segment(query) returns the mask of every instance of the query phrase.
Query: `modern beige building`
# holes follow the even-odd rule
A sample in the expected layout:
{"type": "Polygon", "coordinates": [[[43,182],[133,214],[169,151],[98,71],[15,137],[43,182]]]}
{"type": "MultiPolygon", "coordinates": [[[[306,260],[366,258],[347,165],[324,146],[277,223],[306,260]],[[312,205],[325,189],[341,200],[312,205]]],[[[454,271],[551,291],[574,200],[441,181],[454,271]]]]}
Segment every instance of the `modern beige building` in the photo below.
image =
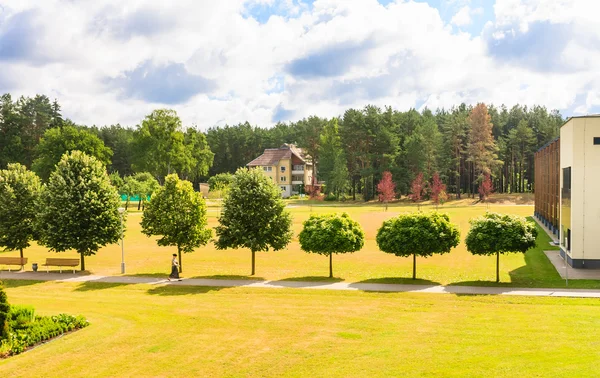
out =
{"type": "Polygon", "coordinates": [[[567,258],[568,263],[575,268],[600,268],[600,115],[571,117],[561,128],[560,133],[560,250],[562,256],[567,258]]]}
{"type": "Polygon", "coordinates": [[[313,165],[310,156],[306,155],[302,149],[292,144],[284,144],[280,148],[270,149],[265,149],[264,153],[247,164],[248,167],[259,167],[263,169],[264,174],[271,178],[281,189],[283,199],[293,195],[303,193],[305,185],[311,185],[313,178],[313,165]]]}

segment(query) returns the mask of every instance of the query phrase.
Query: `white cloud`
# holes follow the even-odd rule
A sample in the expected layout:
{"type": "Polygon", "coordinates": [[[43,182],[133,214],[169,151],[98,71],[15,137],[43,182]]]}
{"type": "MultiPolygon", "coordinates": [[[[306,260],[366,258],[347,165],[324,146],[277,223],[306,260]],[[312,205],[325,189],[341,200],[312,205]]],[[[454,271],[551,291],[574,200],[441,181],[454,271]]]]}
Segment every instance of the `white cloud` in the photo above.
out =
{"type": "MultiPolygon", "coordinates": [[[[135,125],[154,108],[169,106],[177,110],[186,125],[196,124],[201,128],[247,121],[264,126],[274,124],[273,115],[279,106],[290,111],[294,120],[314,114],[325,116],[339,115],[349,107],[362,107],[368,104],[406,109],[422,104],[431,108],[478,102],[543,104],[551,108],[571,108],[578,95],[587,98],[585,107],[597,106],[597,97],[586,96],[590,89],[600,87],[599,50],[591,48],[598,35],[591,12],[581,5],[586,1],[537,0],[498,0],[495,6],[497,22],[485,27],[497,41],[511,38],[541,21],[556,23],[577,21],[578,40],[568,40],[562,53],[579,57],[570,63],[580,74],[569,72],[538,72],[534,69],[499,61],[490,56],[485,38],[455,31],[451,25],[466,26],[484,10],[465,0],[452,0],[447,4],[460,9],[449,24],[443,21],[438,10],[423,2],[397,1],[382,7],[376,0],[315,0],[311,8],[296,0],[252,0],[261,7],[271,6],[288,14],[271,16],[264,25],[249,17],[247,5],[243,0],[213,1],[183,0],[171,3],[146,0],[81,2],[65,0],[33,1],[0,1],[0,46],[10,18],[23,11],[32,10],[36,30],[21,23],[20,36],[30,30],[36,54],[32,59],[25,48],[15,52],[10,60],[0,49],[0,69],[16,80],[0,76],[0,92],[9,91],[18,96],[44,93],[60,101],[65,115],[80,123],[101,125],[115,123],[135,125]],[[168,82],[177,83],[189,76],[206,78],[215,86],[180,98],[183,102],[169,105],[141,100],[163,98],[159,96],[123,97],[127,93],[113,85],[128,72],[136,72],[139,76],[152,67],[178,67],[174,70],[148,72],[145,77],[156,80],[156,75],[179,75],[168,82]]],[[[166,84],[153,86],[145,82],[147,88],[171,88],[166,84]]]]}

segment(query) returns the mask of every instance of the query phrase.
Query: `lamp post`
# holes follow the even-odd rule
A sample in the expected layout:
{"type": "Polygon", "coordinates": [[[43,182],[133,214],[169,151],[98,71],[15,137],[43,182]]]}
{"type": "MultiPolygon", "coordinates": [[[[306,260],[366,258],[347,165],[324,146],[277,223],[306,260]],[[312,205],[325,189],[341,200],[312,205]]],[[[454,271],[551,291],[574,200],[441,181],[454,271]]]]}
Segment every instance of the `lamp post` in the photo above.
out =
{"type": "Polygon", "coordinates": [[[123,214],[126,208],[120,207],[118,209],[120,215],[121,225],[121,239],[122,255],[121,270],[121,274],[124,274],[125,272],[124,250],[124,233],[123,218],[123,214]]]}

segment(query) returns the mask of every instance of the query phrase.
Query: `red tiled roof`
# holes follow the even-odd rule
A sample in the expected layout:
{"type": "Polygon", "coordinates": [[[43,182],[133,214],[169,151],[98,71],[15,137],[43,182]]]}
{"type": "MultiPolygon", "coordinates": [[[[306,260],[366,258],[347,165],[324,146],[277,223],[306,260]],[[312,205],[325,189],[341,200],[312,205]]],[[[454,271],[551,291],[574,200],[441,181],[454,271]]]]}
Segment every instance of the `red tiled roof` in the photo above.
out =
{"type": "Polygon", "coordinates": [[[258,157],[246,165],[249,166],[269,166],[276,165],[280,160],[285,159],[290,159],[292,152],[288,149],[266,149],[263,154],[258,157]]]}
{"type": "Polygon", "coordinates": [[[303,149],[299,148],[292,144],[284,144],[282,147],[274,149],[265,149],[264,153],[260,156],[248,163],[247,166],[268,166],[277,165],[280,160],[285,159],[291,159],[292,155],[293,154],[307,164],[310,164],[310,160],[306,154],[305,156],[303,149]]]}

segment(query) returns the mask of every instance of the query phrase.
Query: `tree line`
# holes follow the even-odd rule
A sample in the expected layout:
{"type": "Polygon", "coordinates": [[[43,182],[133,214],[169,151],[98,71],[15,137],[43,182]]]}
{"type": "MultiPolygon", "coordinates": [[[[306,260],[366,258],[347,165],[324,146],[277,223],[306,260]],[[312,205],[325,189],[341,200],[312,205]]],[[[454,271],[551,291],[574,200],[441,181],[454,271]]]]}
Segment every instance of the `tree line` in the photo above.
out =
{"type": "Polygon", "coordinates": [[[109,171],[124,177],[147,171],[161,183],[168,174],[176,172],[180,178],[193,182],[196,189],[198,184],[219,173],[232,173],[258,156],[267,148],[276,148],[285,143],[293,143],[305,149],[317,165],[317,180],[326,182],[325,192],[336,197],[359,194],[367,201],[377,196],[377,185],[386,171],[392,172],[398,195],[410,194],[412,181],[421,173],[427,186],[436,173],[447,186],[447,193],[459,197],[463,195],[475,196],[482,181],[489,175],[495,192],[521,193],[534,190],[534,152],[558,136],[560,127],[566,119],[556,110],[550,111],[543,106],[530,107],[518,105],[511,107],[480,104],[473,106],[462,104],[450,109],[398,111],[390,107],[367,106],[361,109],[348,109],[340,117],[328,118],[313,116],[295,122],[279,123],[270,128],[252,126],[248,122],[220,127],[212,127],[203,132],[194,127],[184,127],[174,110],[158,109],[147,116],[135,127],[112,125],[102,127],[78,125],[62,117],[60,104],[43,95],[13,99],[8,93],[0,97],[0,169],[9,163],[18,162],[34,170],[45,181],[64,152],[77,149],[96,157],[106,165],[109,171]]]}
{"type": "MultiPolygon", "coordinates": [[[[123,217],[116,189],[111,183],[104,167],[100,161],[79,151],[64,154],[51,175],[47,185],[42,185],[37,175],[18,163],[9,164],[8,170],[0,170],[0,247],[20,252],[22,264],[23,252],[33,239],[57,253],[73,249],[81,255],[81,269],[85,270],[85,256],[93,255],[102,247],[123,237],[123,217]]],[[[243,248],[250,249],[252,260],[251,275],[255,275],[256,252],[284,249],[292,240],[293,235],[291,214],[281,198],[278,186],[258,169],[240,168],[234,175],[215,229],[215,246],[218,250],[243,248]]],[[[205,200],[187,180],[180,180],[176,174],[168,174],[164,185],[157,190],[144,210],[141,223],[143,233],[148,236],[158,236],[157,245],[177,247],[178,267],[182,272],[182,253],[189,253],[209,242],[213,233],[207,222],[207,210],[205,200]]],[[[377,233],[376,242],[381,251],[399,256],[413,256],[413,279],[416,279],[416,258],[448,253],[460,243],[460,233],[457,226],[451,223],[448,215],[435,212],[419,213],[403,214],[383,222],[377,233]]],[[[468,251],[480,255],[496,255],[496,281],[499,282],[499,254],[525,251],[536,246],[537,230],[534,223],[515,216],[487,213],[484,217],[470,220],[471,228],[465,240],[468,251]]],[[[344,214],[313,214],[304,224],[298,238],[301,249],[306,252],[327,255],[329,259],[329,277],[333,277],[332,254],[357,252],[364,246],[364,233],[359,223],[344,214]]]]}

